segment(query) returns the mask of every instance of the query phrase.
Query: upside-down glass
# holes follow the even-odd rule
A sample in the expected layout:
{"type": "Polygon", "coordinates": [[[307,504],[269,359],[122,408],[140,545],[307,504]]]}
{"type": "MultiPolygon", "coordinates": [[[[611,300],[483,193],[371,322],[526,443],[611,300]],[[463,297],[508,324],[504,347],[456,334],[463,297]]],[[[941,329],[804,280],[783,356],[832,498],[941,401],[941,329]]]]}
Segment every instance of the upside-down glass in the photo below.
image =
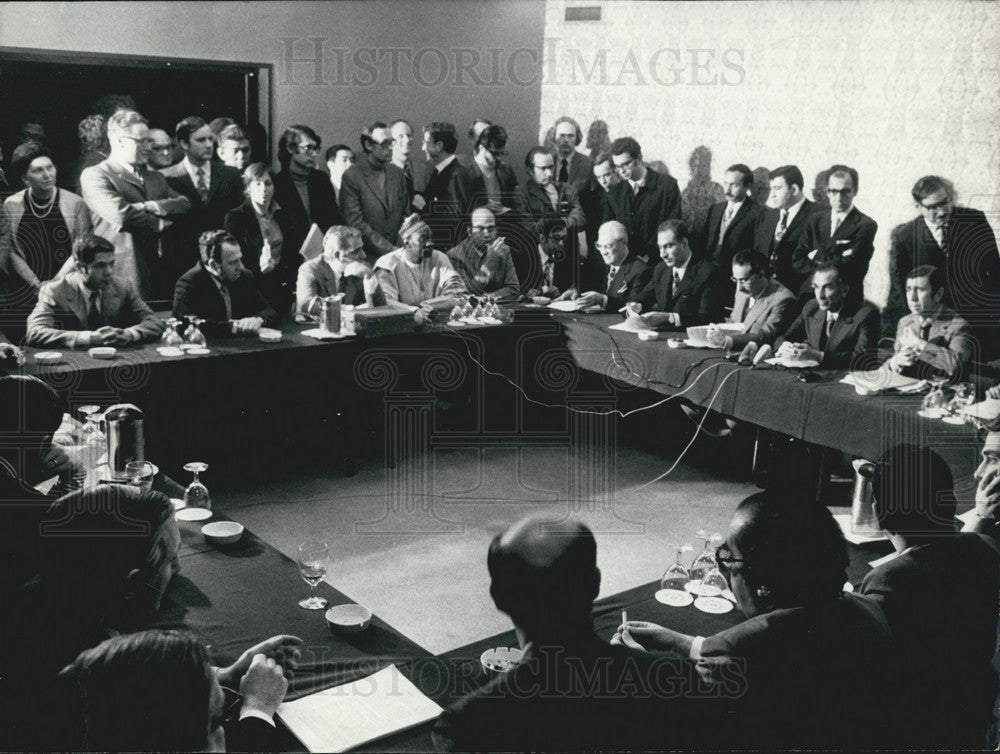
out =
{"type": "Polygon", "coordinates": [[[693,562],[690,571],[690,576],[691,580],[702,580],[708,572],[717,567],[717,563],[715,557],[715,548],[723,539],[721,535],[717,533],[713,533],[709,534],[706,530],[700,530],[695,533],[698,538],[704,541],[704,545],[702,550],[693,562]]]}
{"type": "Polygon", "coordinates": [[[204,334],[200,331],[200,325],[204,323],[204,319],[193,315],[186,315],[190,325],[185,334],[185,341],[189,344],[204,348],[207,344],[204,334]]]}
{"type": "Polygon", "coordinates": [[[325,575],[329,564],[329,548],[326,543],[315,540],[308,540],[299,545],[297,552],[297,560],[299,571],[303,578],[310,587],[309,597],[299,601],[298,605],[304,609],[315,610],[325,608],[327,604],[327,599],[315,595],[315,588],[325,575]]]}
{"type": "Polygon", "coordinates": [[[170,318],[166,320],[166,328],[160,339],[165,346],[175,347],[179,346],[184,342],[177,330],[178,326],[182,324],[182,321],[176,318],[170,318]]]}
{"type": "Polygon", "coordinates": [[[946,412],[950,415],[955,417],[964,416],[961,412],[965,408],[972,404],[975,399],[975,388],[974,384],[970,382],[954,384],[954,394],[951,400],[945,408],[946,412]]]}
{"type": "Polygon", "coordinates": [[[199,480],[199,474],[208,470],[208,464],[203,462],[189,462],[182,467],[187,471],[193,474],[193,481],[190,483],[185,491],[183,500],[187,508],[198,508],[211,509],[211,503],[209,493],[206,486],[199,480]]]}
{"type": "Polygon", "coordinates": [[[690,572],[681,562],[683,553],[689,552],[693,550],[692,546],[688,544],[679,545],[668,543],[668,547],[674,548],[676,551],[675,562],[669,566],[662,577],[660,587],[664,589],[683,591],[686,585],[690,580],[690,572]]]}

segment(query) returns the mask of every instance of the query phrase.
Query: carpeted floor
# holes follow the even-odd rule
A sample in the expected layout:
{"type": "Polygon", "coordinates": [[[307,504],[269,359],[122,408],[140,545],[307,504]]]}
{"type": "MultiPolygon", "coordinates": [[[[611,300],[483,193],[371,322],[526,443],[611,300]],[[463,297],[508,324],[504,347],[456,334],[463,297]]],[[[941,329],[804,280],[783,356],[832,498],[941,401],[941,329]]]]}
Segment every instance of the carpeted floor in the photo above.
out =
{"type": "Polygon", "coordinates": [[[369,459],[353,477],[289,471],[264,483],[212,490],[214,505],[292,558],[300,541],[318,537],[331,543],[332,560],[326,580],[433,653],[444,652],[510,627],[509,620],[491,604],[485,558],[490,539],[520,517],[541,510],[557,518],[573,515],[589,524],[597,537],[603,597],[658,578],[675,556],[669,542],[699,546],[695,532],[701,529],[724,533],[735,504],[755,489],[747,480],[732,481],[736,447],[722,440],[701,440],[666,479],[646,485],[669,468],[695,428],[681,423],[672,438],[665,439],[652,417],[625,425],[609,448],[582,443],[484,447],[419,452],[391,469],[369,459]]]}

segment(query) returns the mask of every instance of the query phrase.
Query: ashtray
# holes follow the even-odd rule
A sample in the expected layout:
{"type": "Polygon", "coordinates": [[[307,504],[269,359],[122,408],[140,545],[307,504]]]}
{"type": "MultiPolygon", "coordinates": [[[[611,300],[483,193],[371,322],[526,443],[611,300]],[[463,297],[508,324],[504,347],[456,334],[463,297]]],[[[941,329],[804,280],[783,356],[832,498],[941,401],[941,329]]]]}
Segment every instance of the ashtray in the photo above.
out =
{"type": "Polygon", "coordinates": [[[486,671],[490,672],[505,673],[512,669],[523,657],[523,651],[517,648],[505,647],[497,647],[483,652],[480,657],[481,664],[486,671]]]}
{"type": "Polygon", "coordinates": [[[241,538],[244,531],[244,526],[236,522],[228,521],[219,521],[204,525],[201,529],[206,540],[213,545],[228,545],[237,542],[241,538]]]}
{"type": "Polygon", "coordinates": [[[325,616],[331,630],[349,633],[357,633],[366,629],[370,624],[372,617],[372,611],[364,606],[352,603],[331,607],[326,611],[325,616]]]}
{"type": "Polygon", "coordinates": [[[61,352],[44,351],[35,354],[35,360],[43,362],[54,362],[58,361],[63,357],[61,352]]]}
{"type": "Polygon", "coordinates": [[[651,341],[659,339],[659,333],[655,331],[651,330],[640,330],[637,332],[637,336],[640,340],[647,341],[651,341]]]}
{"type": "Polygon", "coordinates": [[[117,352],[116,348],[108,346],[97,346],[89,349],[88,353],[92,358],[106,360],[113,359],[117,352]]]}
{"type": "Polygon", "coordinates": [[[280,330],[269,328],[261,328],[258,333],[258,336],[261,341],[268,342],[278,342],[282,340],[283,335],[280,330]]]}

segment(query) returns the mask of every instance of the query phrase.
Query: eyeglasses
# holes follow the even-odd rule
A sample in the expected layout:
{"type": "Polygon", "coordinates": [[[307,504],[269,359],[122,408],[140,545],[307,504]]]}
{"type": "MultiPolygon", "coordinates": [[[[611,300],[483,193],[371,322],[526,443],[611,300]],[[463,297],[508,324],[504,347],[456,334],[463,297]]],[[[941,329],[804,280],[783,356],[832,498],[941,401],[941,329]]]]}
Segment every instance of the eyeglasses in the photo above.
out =
{"type": "Polygon", "coordinates": [[[844,188],[840,189],[832,188],[828,188],[827,193],[831,195],[849,195],[853,194],[853,188],[844,188]]]}
{"type": "Polygon", "coordinates": [[[163,145],[152,144],[151,148],[153,151],[164,152],[170,151],[173,147],[169,144],[163,145]]]}
{"type": "Polygon", "coordinates": [[[505,157],[507,153],[506,149],[493,149],[487,148],[487,150],[493,157],[498,158],[505,157]]]}
{"type": "Polygon", "coordinates": [[[371,140],[372,146],[379,147],[388,147],[393,145],[394,141],[391,137],[382,141],[371,140]]]}
{"type": "Polygon", "coordinates": [[[120,135],[125,138],[129,139],[137,143],[148,147],[153,144],[153,140],[150,138],[140,138],[125,134],[120,135]]]}
{"type": "Polygon", "coordinates": [[[211,730],[213,731],[236,720],[242,706],[243,698],[239,693],[227,687],[222,687],[225,698],[222,711],[218,715],[213,717],[211,721],[211,730]]]}
{"type": "Polygon", "coordinates": [[[920,205],[922,208],[928,211],[941,210],[947,208],[951,203],[951,199],[945,199],[943,201],[928,205],[921,202],[920,205]]]}
{"type": "Polygon", "coordinates": [[[485,233],[489,233],[494,232],[498,229],[496,225],[481,226],[482,225],[473,225],[471,229],[485,233]]]}
{"type": "Polygon", "coordinates": [[[298,151],[300,152],[315,153],[319,151],[319,146],[315,144],[298,144],[298,151]]]}
{"type": "Polygon", "coordinates": [[[720,546],[716,552],[716,559],[718,566],[720,572],[727,576],[732,573],[732,564],[745,562],[745,560],[740,558],[733,558],[730,550],[724,546],[720,546]]]}
{"type": "Polygon", "coordinates": [[[738,285],[742,283],[748,283],[760,275],[760,271],[753,272],[746,277],[742,278],[736,278],[735,276],[731,276],[731,281],[738,285]]]}
{"type": "Polygon", "coordinates": [[[596,249],[603,251],[610,251],[618,247],[622,242],[623,244],[623,239],[618,239],[608,244],[595,243],[596,249]]]}
{"type": "Polygon", "coordinates": [[[621,164],[613,164],[614,170],[617,172],[622,173],[630,171],[632,166],[636,162],[635,158],[630,158],[629,160],[621,164]]]}

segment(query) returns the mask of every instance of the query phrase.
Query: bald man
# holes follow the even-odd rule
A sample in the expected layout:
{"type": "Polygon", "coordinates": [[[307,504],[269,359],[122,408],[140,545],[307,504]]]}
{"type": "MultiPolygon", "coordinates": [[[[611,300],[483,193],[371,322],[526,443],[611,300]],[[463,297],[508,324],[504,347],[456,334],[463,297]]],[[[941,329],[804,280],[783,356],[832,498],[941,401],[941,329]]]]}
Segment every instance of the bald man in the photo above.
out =
{"type": "Polygon", "coordinates": [[[467,238],[447,252],[452,265],[464,281],[469,292],[475,295],[488,294],[496,295],[501,301],[515,301],[519,295],[519,280],[515,270],[510,250],[502,236],[498,236],[495,215],[488,209],[484,207],[472,211],[467,238]]]}
{"type": "Polygon", "coordinates": [[[584,292],[580,297],[587,306],[597,306],[607,311],[617,311],[630,302],[639,302],[642,298],[643,292],[652,280],[653,271],[644,260],[630,250],[627,229],[621,222],[614,220],[603,223],[599,228],[596,246],[607,269],[607,275],[602,290],[584,292]]]}
{"type": "Polygon", "coordinates": [[[575,520],[552,521],[536,515],[523,520],[492,540],[487,561],[491,582],[490,593],[498,609],[509,615],[525,656],[518,665],[447,709],[435,725],[432,738],[438,751],[526,751],[631,749],[688,747],[696,741],[683,732],[699,729],[694,712],[708,709],[709,704],[684,698],[691,665],[605,643],[594,634],[591,608],[599,590],[601,575],[596,563],[596,542],[590,529],[575,520]]]}

